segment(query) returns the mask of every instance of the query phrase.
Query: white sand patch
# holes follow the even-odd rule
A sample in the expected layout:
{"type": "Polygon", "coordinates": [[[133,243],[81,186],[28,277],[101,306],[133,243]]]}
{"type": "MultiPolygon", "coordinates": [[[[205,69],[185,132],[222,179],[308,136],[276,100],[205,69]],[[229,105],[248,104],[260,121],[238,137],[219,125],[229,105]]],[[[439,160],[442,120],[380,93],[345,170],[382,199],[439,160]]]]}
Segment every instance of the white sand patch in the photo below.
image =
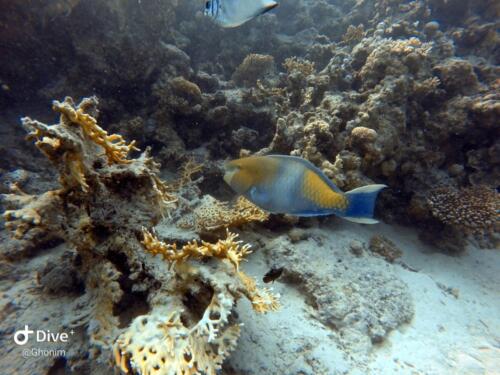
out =
{"type": "MultiPolygon", "coordinates": [[[[410,229],[382,224],[366,226],[336,221],[331,224],[321,224],[320,228],[306,229],[312,237],[322,238],[321,257],[315,264],[319,273],[345,254],[346,261],[350,257],[348,244],[355,239],[367,245],[372,235],[381,234],[395,243],[403,252],[402,257],[389,267],[407,284],[414,303],[415,314],[413,319],[390,333],[382,343],[374,345],[368,357],[361,356],[338,344],[336,331],[314,319],[315,309],[306,303],[306,294],[298,291],[297,286],[279,281],[274,283],[275,291],[280,293],[283,306],[280,312],[256,316],[245,303],[239,303],[240,321],[245,323],[238,348],[231,358],[230,364],[241,373],[278,374],[451,374],[500,374],[500,252],[496,250],[483,250],[470,246],[465,253],[458,256],[450,256],[439,253],[419,240],[415,231],[410,229]]],[[[259,279],[269,270],[269,265],[273,260],[266,257],[263,251],[256,251],[243,266],[246,271],[259,279]]],[[[301,250],[304,244],[309,244],[311,253],[318,251],[315,241],[307,240],[301,242],[301,250]]],[[[273,234],[269,232],[259,236],[264,242],[272,240],[273,234]]],[[[376,257],[370,252],[365,250],[363,257],[376,257]]]]}

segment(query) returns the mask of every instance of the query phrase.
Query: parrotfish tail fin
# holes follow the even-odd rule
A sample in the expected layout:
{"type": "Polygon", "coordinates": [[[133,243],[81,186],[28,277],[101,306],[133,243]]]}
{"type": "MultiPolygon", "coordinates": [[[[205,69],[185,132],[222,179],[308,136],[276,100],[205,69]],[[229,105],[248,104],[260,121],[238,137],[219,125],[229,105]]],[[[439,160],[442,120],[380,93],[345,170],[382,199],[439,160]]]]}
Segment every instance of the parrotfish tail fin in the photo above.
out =
{"type": "Polygon", "coordinates": [[[381,184],[373,184],[354,189],[345,193],[346,196],[349,202],[348,208],[342,217],[347,220],[354,222],[366,224],[374,224],[379,222],[373,218],[373,213],[376,199],[379,191],[388,186],[381,184]]]}

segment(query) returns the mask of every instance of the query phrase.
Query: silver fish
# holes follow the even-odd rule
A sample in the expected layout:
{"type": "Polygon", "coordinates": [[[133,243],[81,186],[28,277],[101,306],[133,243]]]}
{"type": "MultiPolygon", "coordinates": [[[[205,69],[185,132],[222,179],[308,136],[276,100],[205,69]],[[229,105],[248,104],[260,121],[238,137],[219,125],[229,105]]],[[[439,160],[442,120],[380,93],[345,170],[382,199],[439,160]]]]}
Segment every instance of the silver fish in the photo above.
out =
{"type": "Polygon", "coordinates": [[[252,19],[278,6],[278,2],[271,0],[208,0],[205,4],[204,14],[210,17],[221,26],[225,28],[231,28],[239,26],[252,19]]]}

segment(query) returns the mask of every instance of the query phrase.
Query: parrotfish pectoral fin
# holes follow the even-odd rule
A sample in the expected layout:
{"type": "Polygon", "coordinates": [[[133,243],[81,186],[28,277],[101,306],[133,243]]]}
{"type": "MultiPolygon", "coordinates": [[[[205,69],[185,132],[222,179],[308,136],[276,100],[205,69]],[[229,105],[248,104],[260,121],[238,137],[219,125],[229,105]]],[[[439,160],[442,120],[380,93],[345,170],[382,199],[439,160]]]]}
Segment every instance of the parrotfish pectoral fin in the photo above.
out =
{"type": "Polygon", "coordinates": [[[249,192],[250,200],[255,203],[259,206],[264,206],[268,204],[270,200],[270,195],[265,191],[263,191],[255,186],[251,188],[249,192]]]}
{"type": "Polygon", "coordinates": [[[381,189],[388,187],[382,184],[375,184],[373,185],[369,185],[354,189],[345,193],[345,194],[349,201],[348,207],[346,211],[342,216],[344,219],[358,223],[369,224],[374,224],[378,222],[377,220],[373,219],[373,214],[376,198],[381,189]]]}

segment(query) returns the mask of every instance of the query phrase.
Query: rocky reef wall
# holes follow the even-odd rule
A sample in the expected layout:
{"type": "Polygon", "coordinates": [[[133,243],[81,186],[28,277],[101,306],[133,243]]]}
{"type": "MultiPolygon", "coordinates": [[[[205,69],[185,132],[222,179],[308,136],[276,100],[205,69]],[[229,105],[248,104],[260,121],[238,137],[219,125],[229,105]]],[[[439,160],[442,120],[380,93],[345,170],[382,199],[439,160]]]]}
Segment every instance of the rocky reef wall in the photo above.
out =
{"type": "MultiPolygon", "coordinates": [[[[101,100],[101,118],[110,128],[138,141],[139,146],[149,146],[164,166],[175,169],[191,153],[212,161],[257,152],[294,154],[307,158],[321,168],[344,190],[372,180],[382,181],[393,188],[382,200],[384,219],[418,223],[425,231],[446,232],[448,240],[459,233],[434,215],[428,204],[433,188],[444,187],[455,192],[470,186],[495,187],[499,185],[498,154],[498,35],[495,21],[500,13],[494,1],[413,1],[290,1],[280,5],[279,11],[258,18],[238,29],[222,29],[203,16],[198,3],[193,1],[136,2],[70,1],[64,0],[49,5],[33,2],[30,7],[14,1],[6,5],[0,23],[3,49],[1,101],[3,108],[11,108],[29,102],[33,107],[56,97],[98,95],[101,100]],[[21,26],[20,19],[28,20],[28,29],[21,26]]],[[[452,247],[460,248],[463,237],[452,247]]],[[[217,190],[218,186],[208,186],[209,191],[217,190]]],[[[217,168],[209,167],[213,176],[217,168]]],[[[492,232],[487,224],[483,231],[492,232]]]]}

